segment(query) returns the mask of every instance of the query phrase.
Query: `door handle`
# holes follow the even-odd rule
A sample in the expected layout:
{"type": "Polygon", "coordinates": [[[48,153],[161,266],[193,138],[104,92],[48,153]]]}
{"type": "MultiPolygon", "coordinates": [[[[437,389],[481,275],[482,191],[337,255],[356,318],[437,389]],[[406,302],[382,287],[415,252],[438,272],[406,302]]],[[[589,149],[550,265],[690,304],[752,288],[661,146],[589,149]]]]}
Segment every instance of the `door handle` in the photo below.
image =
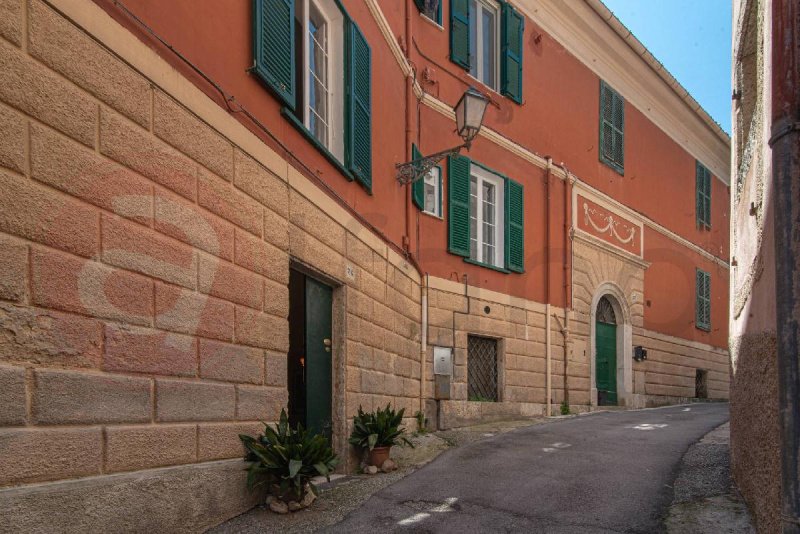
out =
{"type": "Polygon", "coordinates": [[[331,352],[331,347],[330,349],[331,343],[331,339],[327,338],[323,339],[323,341],[325,348],[325,352],[331,352]]]}

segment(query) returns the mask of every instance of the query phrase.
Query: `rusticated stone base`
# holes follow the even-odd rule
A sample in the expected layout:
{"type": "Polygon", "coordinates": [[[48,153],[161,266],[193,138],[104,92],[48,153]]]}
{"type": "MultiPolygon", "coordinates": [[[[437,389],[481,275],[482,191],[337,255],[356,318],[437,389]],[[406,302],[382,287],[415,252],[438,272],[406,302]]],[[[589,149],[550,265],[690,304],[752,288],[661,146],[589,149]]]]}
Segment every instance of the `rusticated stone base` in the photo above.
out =
{"type": "Polygon", "coordinates": [[[102,476],[0,490],[0,507],[3,517],[0,532],[52,532],[55,527],[60,532],[200,532],[248,510],[264,498],[263,492],[246,490],[244,464],[241,460],[225,460],[214,462],[141,471],[123,474],[102,476]]]}

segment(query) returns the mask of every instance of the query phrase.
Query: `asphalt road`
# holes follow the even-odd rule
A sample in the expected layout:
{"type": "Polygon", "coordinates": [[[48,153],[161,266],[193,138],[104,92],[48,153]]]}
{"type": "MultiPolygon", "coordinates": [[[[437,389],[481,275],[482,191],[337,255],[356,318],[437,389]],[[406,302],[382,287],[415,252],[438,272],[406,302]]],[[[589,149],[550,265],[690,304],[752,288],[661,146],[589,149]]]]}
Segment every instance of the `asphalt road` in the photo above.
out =
{"type": "Polygon", "coordinates": [[[683,455],[691,444],[728,419],[728,405],[721,402],[645,410],[597,413],[524,428],[447,451],[427,466],[377,493],[327,532],[367,533],[384,532],[524,532],[547,533],[651,533],[663,531],[662,521],[672,500],[672,485],[683,455]]]}

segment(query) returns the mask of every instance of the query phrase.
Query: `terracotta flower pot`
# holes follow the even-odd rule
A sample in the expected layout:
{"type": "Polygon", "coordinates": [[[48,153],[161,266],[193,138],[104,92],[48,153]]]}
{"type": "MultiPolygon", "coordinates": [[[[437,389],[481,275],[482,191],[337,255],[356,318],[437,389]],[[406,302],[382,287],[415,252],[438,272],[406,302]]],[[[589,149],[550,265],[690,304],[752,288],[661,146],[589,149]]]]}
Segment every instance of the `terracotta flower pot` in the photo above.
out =
{"type": "Polygon", "coordinates": [[[374,447],[369,453],[369,464],[380,468],[385,460],[389,459],[390,455],[390,451],[391,447],[374,447]]]}

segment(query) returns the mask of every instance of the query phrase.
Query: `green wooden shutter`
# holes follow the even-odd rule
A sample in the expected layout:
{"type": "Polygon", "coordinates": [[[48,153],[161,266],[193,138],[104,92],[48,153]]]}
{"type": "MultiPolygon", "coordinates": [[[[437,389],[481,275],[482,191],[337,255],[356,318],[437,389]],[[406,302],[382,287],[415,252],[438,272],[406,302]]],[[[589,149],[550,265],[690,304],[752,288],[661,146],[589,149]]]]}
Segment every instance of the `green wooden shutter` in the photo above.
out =
{"type": "Polygon", "coordinates": [[[346,60],[345,64],[346,76],[346,128],[345,159],[346,167],[365,188],[371,192],[372,185],[371,114],[371,51],[367,41],[356,24],[351,20],[346,23],[346,60]]]}
{"type": "Polygon", "coordinates": [[[710,311],[710,274],[697,268],[696,273],[696,324],[697,328],[705,330],[710,330],[711,322],[710,311]]]}
{"type": "Polygon", "coordinates": [[[501,35],[502,33],[501,93],[511,98],[518,103],[522,104],[522,63],[523,49],[524,17],[519,13],[508,3],[502,3],[502,16],[501,35]]]}
{"type": "Polygon", "coordinates": [[[469,0],[451,0],[450,5],[450,52],[451,60],[465,69],[469,71],[470,65],[470,31],[469,0]]]}
{"type": "Polygon", "coordinates": [[[704,328],[703,315],[703,305],[702,298],[704,281],[703,276],[703,272],[697,268],[696,273],[696,314],[695,321],[697,328],[704,328]]]}
{"type": "Polygon", "coordinates": [[[704,283],[705,281],[704,290],[704,312],[705,324],[710,331],[711,325],[711,292],[710,273],[704,273],[704,283]]]}
{"type": "Polygon", "coordinates": [[[448,161],[448,223],[449,227],[448,246],[448,252],[465,257],[470,257],[470,159],[463,156],[449,156],[448,161]]]}
{"type": "Polygon", "coordinates": [[[510,179],[505,179],[505,264],[507,269],[516,272],[524,272],[524,189],[522,185],[510,179]]]}
{"type": "Polygon", "coordinates": [[[699,161],[696,161],[696,224],[697,228],[702,228],[704,225],[704,200],[703,196],[704,182],[704,174],[702,171],[702,166],[699,161]]]}
{"type": "Polygon", "coordinates": [[[624,171],[624,99],[617,93],[601,80],[600,91],[600,160],[618,171],[621,175],[624,171]]]}
{"type": "MultiPolygon", "coordinates": [[[[425,189],[424,176],[412,183],[412,199],[414,203],[420,210],[424,210],[425,205],[424,202],[424,195],[425,189]]],[[[422,156],[416,145],[412,144],[412,160],[420,159],[422,156]]]]}
{"type": "Polygon", "coordinates": [[[698,228],[711,228],[711,174],[709,170],[698,161],[696,163],[696,220],[698,228]]]}
{"type": "Polygon", "coordinates": [[[253,71],[279,98],[288,108],[295,109],[296,89],[294,70],[295,54],[294,17],[294,0],[253,0],[253,48],[254,64],[253,71]]]}
{"type": "Polygon", "coordinates": [[[706,168],[705,171],[705,181],[706,201],[705,210],[707,225],[710,229],[711,225],[711,182],[712,178],[710,170],[706,168]]]}
{"type": "Polygon", "coordinates": [[[620,170],[624,169],[624,101],[618,93],[613,92],[614,109],[612,118],[615,130],[614,135],[614,144],[613,148],[614,162],[619,166],[620,170]]]}

